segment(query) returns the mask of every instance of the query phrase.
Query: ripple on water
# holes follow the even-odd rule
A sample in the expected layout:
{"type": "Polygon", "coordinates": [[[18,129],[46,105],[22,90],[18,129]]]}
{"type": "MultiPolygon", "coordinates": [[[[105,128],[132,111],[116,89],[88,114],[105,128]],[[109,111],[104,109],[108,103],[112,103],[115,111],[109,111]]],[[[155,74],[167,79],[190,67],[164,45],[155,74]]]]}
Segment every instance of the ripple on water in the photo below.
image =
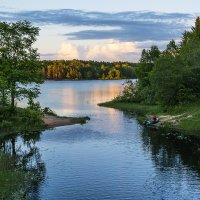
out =
{"type": "Polygon", "coordinates": [[[41,199],[68,199],[79,200],[83,199],[98,200],[110,200],[108,199],[123,200],[127,199],[134,200],[154,199],[157,200],[173,200],[177,199],[194,200],[200,198],[200,191],[199,168],[198,163],[200,156],[193,151],[192,147],[194,143],[189,144],[186,151],[184,150],[185,144],[177,143],[173,140],[170,140],[156,133],[144,130],[138,123],[135,116],[113,109],[97,107],[96,103],[107,101],[115,97],[121,90],[121,85],[123,81],[105,81],[55,82],[48,81],[42,87],[42,93],[40,99],[42,105],[48,106],[55,110],[60,114],[69,116],[84,115],[91,117],[91,119],[86,125],[80,125],[61,127],[43,132],[40,141],[36,143],[46,167],[46,178],[44,183],[39,186],[38,195],[41,199]]]}

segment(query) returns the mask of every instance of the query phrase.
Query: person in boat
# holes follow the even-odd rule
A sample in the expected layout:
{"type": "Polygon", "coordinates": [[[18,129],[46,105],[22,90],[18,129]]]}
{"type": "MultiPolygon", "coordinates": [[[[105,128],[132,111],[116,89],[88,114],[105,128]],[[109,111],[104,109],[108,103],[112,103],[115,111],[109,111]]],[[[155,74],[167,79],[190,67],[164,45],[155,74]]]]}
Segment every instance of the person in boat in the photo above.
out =
{"type": "Polygon", "coordinates": [[[152,120],[147,120],[142,124],[149,126],[150,125],[154,125],[158,123],[160,121],[158,117],[156,117],[158,116],[154,114],[151,119],[152,120]]]}
{"type": "Polygon", "coordinates": [[[157,119],[158,119],[156,115],[154,114],[152,117],[152,122],[153,124],[157,123],[157,119]]]}
{"type": "Polygon", "coordinates": [[[152,121],[151,119],[150,124],[156,124],[160,121],[158,117],[156,117],[158,116],[154,114],[152,117],[152,121]]]}

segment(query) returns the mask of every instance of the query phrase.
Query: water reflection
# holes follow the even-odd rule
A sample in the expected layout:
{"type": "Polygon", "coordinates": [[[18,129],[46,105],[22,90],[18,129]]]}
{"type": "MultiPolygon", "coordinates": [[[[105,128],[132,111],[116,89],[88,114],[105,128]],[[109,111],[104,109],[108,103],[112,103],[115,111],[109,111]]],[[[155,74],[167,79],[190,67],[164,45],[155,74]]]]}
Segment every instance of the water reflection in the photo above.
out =
{"type": "Polygon", "coordinates": [[[47,174],[49,178],[48,185],[42,187],[40,197],[46,199],[54,198],[71,199],[167,199],[198,199],[200,193],[199,182],[199,157],[198,148],[199,140],[188,140],[188,143],[174,138],[170,139],[158,133],[143,129],[138,123],[134,114],[119,111],[114,109],[98,107],[96,103],[107,101],[113,98],[119,94],[122,88],[123,81],[88,81],[79,82],[50,82],[43,86],[42,90],[45,91],[41,97],[42,102],[55,109],[59,114],[68,115],[87,115],[92,118],[88,123],[83,126],[78,125],[70,127],[60,127],[54,130],[44,132],[39,146],[49,150],[42,152],[48,167],[47,174]],[[42,98],[47,93],[51,94],[51,99],[46,99],[42,98]],[[62,193],[62,195],[58,195],[58,191],[62,193]]]}
{"type": "Polygon", "coordinates": [[[33,134],[29,133],[23,133],[22,136],[13,135],[2,137],[0,139],[0,199],[39,199],[38,194],[39,189],[42,183],[45,179],[45,173],[46,171],[44,162],[42,162],[41,158],[41,154],[38,147],[36,145],[36,141],[39,141],[41,132],[34,132],[33,134]]]}
{"type": "Polygon", "coordinates": [[[43,106],[48,106],[54,109],[58,114],[70,116],[83,115],[88,115],[91,119],[87,124],[83,125],[67,126],[59,127],[55,129],[36,134],[30,135],[25,134],[21,137],[11,137],[1,140],[1,151],[6,155],[19,158],[19,165],[15,162],[13,169],[21,170],[38,175],[39,178],[33,181],[25,182],[31,190],[25,189],[24,195],[32,195],[36,199],[74,199],[72,200],[89,199],[95,200],[104,199],[129,199],[134,200],[153,199],[160,200],[183,199],[187,200],[192,199],[199,199],[200,193],[200,140],[196,138],[175,137],[166,133],[145,129],[139,124],[135,115],[131,113],[122,112],[114,109],[98,107],[97,103],[109,100],[118,95],[121,90],[123,81],[81,81],[75,82],[71,81],[51,82],[47,81],[42,87],[42,93],[39,99],[43,106]]]}
{"type": "Polygon", "coordinates": [[[194,166],[198,167],[196,168],[199,174],[200,155],[200,139],[199,137],[191,136],[186,136],[179,134],[174,133],[168,134],[170,133],[165,132],[165,130],[161,131],[150,130],[148,129],[144,129],[142,136],[145,151],[151,151],[155,164],[160,166],[161,168],[172,167],[173,167],[181,163],[182,164],[186,166],[194,166]]]}
{"type": "Polygon", "coordinates": [[[176,133],[169,133],[164,130],[160,131],[144,129],[141,135],[143,143],[143,148],[145,152],[151,153],[152,160],[155,167],[155,173],[148,181],[146,187],[150,189],[153,193],[155,197],[163,199],[198,199],[200,192],[200,138],[193,136],[184,136],[180,134],[176,133]]]}
{"type": "Polygon", "coordinates": [[[122,86],[123,80],[119,81],[104,81],[98,80],[100,81],[62,81],[60,82],[48,81],[42,86],[41,90],[46,92],[41,94],[39,99],[42,106],[46,106],[50,107],[55,110],[58,114],[63,115],[72,116],[76,115],[80,115],[80,113],[87,114],[93,109],[93,112],[97,112],[99,110],[98,103],[110,100],[117,96],[122,90],[122,86]]]}

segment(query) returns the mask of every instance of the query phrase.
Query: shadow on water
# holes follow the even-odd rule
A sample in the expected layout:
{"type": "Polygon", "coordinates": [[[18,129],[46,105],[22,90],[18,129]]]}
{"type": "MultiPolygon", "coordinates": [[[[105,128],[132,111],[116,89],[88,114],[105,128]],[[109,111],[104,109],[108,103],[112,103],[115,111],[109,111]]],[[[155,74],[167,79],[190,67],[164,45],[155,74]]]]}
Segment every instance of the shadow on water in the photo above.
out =
{"type": "Polygon", "coordinates": [[[12,134],[0,138],[0,199],[38,199],[38,191],[40,186],[45,179],[45,171],[46,173],[45,165],[41,159],[41,155],[39,149],[36,145],[36,142],[40,140],[40,136],[41,132],[27,133],[27,132],[20,135],[12,134]]]}
{"type": "Polygon", "coordinates": [[[144,127],[141,122],[139,115],[134,113],[124,111],[125,116],[130,119],[132,118],[136,118],[141,127],[141,139],[143,143],[143,147],[144,151],[152,153],[152,159],[155,165],[159,166],[161,170],[167,167],[175,167],[177,163],[181,163],[186,166],[196,171],[200,175],[200,136],[196,132],[187,134],[184,130],[179,131],[174,129],[168,128],[154,128],[144,127]]]}
{"type": "Polygon", "coordinates": [[[151,177],[147,184],[148,189],[152,191],[154,196],[165,199],[197,199],[198,194],[200,189],[199,185],[200,179],[200,138],[195,136],[186,136],[176,132],[170,133],[165,130],[159,130],[144,128],[141,134],[142,139],[143,143],[143,148],[145,152],[150,152],[152,159],[153,164],[156,170],[154,177],[151,177]]]}
{"type": "Polygon", "coordinates": [[[176,132],[172,133],[170,133],[165,130],[156,130],[152,129],[144,128],[142,135],[143,145],[144,145],[144,149],[147,149],[151,151],[153,159],[156,165],[158,165],[163,168],[168,167],[173,167],[178,163],[176,162],[181,162],[186,166],[190,167],[196,170],[200,175],[200,138],[195,136],[186,136],[176,132]]]}
{"type": "MultiPolygon", "coordinates": [[[[158,128],[160,129],[152,128],[142,127],[142,133],[141,135],[143,143],[143,148],[146,150],[151,152],[156,165],[159,165],[164,167],[166,166],[173,167],[177,161],[175,156],[179,155],[179,161],[181,161],[186,165],[195,169],[200,173],[200,139],[199,135],[182,133],[175,130],[170,129],[158,128]]],[[[125,116],[130,119],[133,118],[138,118],[137,114],[132,113],[128,112],[124,112],[125,116]]],[[[138,124],[141,124],[140,120],[138,120],[138,124]]]]}

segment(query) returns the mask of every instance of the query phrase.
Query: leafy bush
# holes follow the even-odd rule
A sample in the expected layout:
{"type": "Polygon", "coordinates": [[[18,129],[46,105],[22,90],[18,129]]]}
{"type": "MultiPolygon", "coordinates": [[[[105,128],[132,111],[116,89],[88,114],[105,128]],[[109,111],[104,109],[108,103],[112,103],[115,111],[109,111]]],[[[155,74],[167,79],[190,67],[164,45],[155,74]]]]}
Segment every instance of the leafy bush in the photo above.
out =
{"type": "Polygon", "coordinates": [[[39,110],[37,111],[41,110],[41,107],[39,102],[29,101],[28,104],[29,105],[28,108],[32,110],[39,110]]]}
{"type": "Polygon", "coordinates": [[[43,107],[45,108],[41,109],[44,114],[52,115],[53,116],[57,116],[57,114],[52,110],[48,107],[43,107]]]}
{"type": "Polygon", "coordinates": [[[135,100],[135,95],[137,90],[137,86],[133,81],[129,80],[128,80],[123,84],[124,86],[124,90],[123,88],[122,94],[115,98],[114,101],[123,102],[134,102],[135,100]]]}

